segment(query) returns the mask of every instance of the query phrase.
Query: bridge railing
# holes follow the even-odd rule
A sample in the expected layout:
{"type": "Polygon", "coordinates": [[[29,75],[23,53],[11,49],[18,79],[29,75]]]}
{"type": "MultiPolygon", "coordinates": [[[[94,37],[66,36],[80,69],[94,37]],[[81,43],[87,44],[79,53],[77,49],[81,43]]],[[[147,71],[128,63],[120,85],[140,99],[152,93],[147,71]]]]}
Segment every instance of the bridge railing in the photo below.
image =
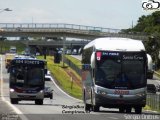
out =
{"type": "Polygon", "coordinates": [[[14,35],[14,32],[25,33],[27,34],[31,32],[34,33],[38,32],[41,33],[51,33],[49,32],[56,33],[65,33],[71,37],[74,35],[79,37],[77,38],[87,38],[87,40],[90,36],[90,39],[94,39],[100,37],[124,37],[128,38],[144,40],[147,39],[147,35],[141,34],[142,33],[135,34],[129,33],[131,34],[126,34],[122,33],[120,29],[105,28],[101,27],[86,26],[82,25],[69,24],[57,23],[0,23],[0,28],[2,32],[13,32],[14,35]]]}
{"type": "Polygon", "coordinates": [[[55,23],[35,23],[37,24],[33,23],[0,23],[0,28],[7,29],[21,29],[19,28],[24,29],[62,29],[60,28],[67,29],[83,30],[85,30],[93,32],[105,32],[112,33],[116,33],[120,32],[120,29],[105,28],[99,27],[87,26],[81,25],[69,24],[57,23],[59,24],[55,23]]]}

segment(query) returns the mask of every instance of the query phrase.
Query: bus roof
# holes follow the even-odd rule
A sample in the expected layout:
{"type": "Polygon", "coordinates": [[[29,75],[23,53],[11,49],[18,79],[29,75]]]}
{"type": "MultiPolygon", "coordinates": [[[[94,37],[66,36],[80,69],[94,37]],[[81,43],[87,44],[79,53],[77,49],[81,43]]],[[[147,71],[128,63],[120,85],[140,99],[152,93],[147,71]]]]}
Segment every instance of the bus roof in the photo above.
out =
{"type": "Polygon", "coordinates": [[[84,48],[85,49],[92,47],[93,47],[97,50],[101,50],[116,51],[145,51],[145,48],[141,40],[135,40],[128,38],[121,38],[111,37],[108,37],[104,38],[98,38],[94,40],[87,44],[84,48]]]}

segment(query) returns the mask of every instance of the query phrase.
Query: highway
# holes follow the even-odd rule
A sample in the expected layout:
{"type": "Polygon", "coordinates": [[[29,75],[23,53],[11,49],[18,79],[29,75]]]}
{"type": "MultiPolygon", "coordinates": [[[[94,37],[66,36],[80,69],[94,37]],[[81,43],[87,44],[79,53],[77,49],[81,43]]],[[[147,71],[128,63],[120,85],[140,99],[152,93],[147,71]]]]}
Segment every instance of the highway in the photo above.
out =
{"type": "MultiPolygon", "coordinates": [[[[54,81],[48,81],[47,80],[46,85],[51,87],[54,90],[53,95],[53,100],[48,99],[50,98],[45,98],[44,101],[44,105],[35,105],[34,101],[20,101],[19,104],[14,105],[10,104],[9,93],[9,75],[6,70],[4,66],[4,56],[2,56],[1,63],[0,75],[1,77],[1,98],[5,105],[6,103],[8,108],[13,110],[13,114],[14,113],[18,114],[21,118],[23,120],[94,120],[114,120],[131,119],[135,119],[136,116],[141,119],[148,116],[149,117],[154,117],[159,120],[160,116],[160,115],[157,115],[157,113],[150,111],[143,111],[143,115],[137,115],[133,113],[129,114],[124,113],[120,113],[119,114],[118,109],[111,109],[101,108],[101,112],[95,112],[85,113],[84,109],[84,105],[82,101],[71,97],[65,93],[56,85],[54,81]],[[73,113],[76,111],[78,113],[73,113]]],[[[4,110],[4,114],[5,113],[9,112],[5,109],[4,110]]],[[[1,110],[1,106],[0,104],[0,108],[1,110]]]]}

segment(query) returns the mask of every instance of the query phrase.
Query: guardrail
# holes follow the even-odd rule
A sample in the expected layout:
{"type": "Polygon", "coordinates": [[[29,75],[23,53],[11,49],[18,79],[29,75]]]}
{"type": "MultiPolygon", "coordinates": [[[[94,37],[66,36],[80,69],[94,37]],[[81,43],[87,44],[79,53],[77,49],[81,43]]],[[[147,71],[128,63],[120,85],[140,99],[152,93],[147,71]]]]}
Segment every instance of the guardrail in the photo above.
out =
{"type": "Polygon", "coordinates": [[[73,62],[65,57],[64,58],[64,62],[68,65],[80,76],[81,76],[81,69],[76,66],[73,62]]]}
{"type": "Polygon", "coordinates": [[[148,92],[147,97],[147,105],[153,110],[160,111],[160,94],[149,94],[148,92]]]}

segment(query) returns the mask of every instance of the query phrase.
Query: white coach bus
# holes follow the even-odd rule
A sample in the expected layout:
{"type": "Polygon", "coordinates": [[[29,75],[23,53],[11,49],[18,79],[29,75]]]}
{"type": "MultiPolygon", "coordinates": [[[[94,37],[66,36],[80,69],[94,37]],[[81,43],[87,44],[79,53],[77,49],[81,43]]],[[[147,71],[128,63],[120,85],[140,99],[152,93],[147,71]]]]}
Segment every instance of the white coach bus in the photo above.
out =
{"type": "Polygon", "coordinates": [[[99,111],[100,107],[113,108],[118,108],[120,112],[125,112],[130,113],[133,107],[135,109],[135,113],[141,113],[143,108],[146,104],[146,98],[147,68],[147,58],[144,45],[140,40],[135,40],[127,38],[113,38],[107,37],[109,38],[99,38],[94,40],[86,45],[83,50],[82,57],[82,71],[83,93],[83,98],[85,106],[85,110],[88,111],[92,110],[95,111],[99,111]]]}

